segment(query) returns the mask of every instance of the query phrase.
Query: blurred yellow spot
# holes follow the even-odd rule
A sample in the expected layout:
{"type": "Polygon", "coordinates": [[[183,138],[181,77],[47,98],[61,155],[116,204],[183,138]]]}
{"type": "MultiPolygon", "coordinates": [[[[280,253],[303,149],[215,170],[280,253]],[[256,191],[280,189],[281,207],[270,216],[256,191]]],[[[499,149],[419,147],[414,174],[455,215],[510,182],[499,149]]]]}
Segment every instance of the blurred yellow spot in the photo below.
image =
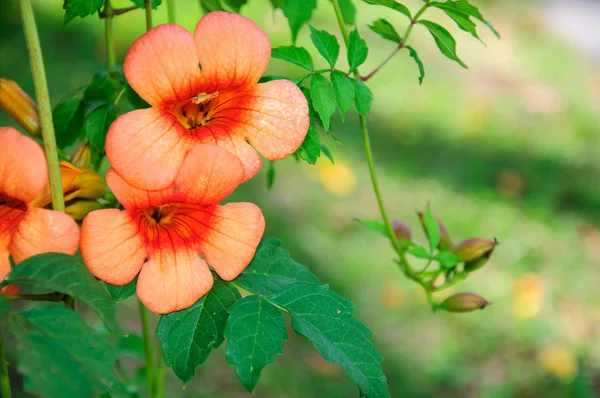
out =
{"type": "Polygon", "coordinates": [[[568,382],[574,378],[577,372],[577,364],[576,359],[572,352],[565,346],[557,344],[552,344],[543,348],[537,355],[537,362],[545,371],[564,382],[568,382]]]}
{"type": "Polygon", "coordinates": [[[404,305],[405,301],[405,293],[399,285],[391,283],[387,283],[381,294],[380,300],[381,304],[384,308],[391,309],[399,309],[404,305]]]}
{"type": "Polygon", "coordinates": [[[326,159],[323,159],[316,164],[316,177],[321,184],[326,188],[326,190],[335,196],[342,198],[350,196],[356,190],[356,177],[354,171],[348,163],[336,156],[336,161],[334,165],[326,159]]]}
{"type": "Polygon", "coordinates": [[[537,315],[540,309],[543,297],[544,279],[539,275],[531,273],[522,276],[516,281],[514,290],[515,306],[515,312],[517,317],[522,318],[531,318],[537,315]]]}

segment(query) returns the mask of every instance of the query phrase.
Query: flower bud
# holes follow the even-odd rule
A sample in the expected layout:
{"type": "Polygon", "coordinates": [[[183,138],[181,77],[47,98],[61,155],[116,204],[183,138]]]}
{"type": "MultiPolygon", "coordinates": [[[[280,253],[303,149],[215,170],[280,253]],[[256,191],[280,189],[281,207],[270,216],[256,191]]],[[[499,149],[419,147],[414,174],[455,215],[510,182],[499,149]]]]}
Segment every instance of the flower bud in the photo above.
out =
{"type": "Polygon", "coordinates": [[[41,136],[40,124],[38,112],[35,102],[13,81],[5,79],[0,79],[0,107],[4,109],[10,116],[30,134],[37,137],[41,136]]]}
{"type": "Polygon", "coordinates": [[[453,249],[455,255],[465,263],[465,272],[472,272],[484,266],[487,262],[493,252],[494,249],[497,244],[497,240],[493,240],[478,238],[471,238],[462,242],[453,249]]]}
{"type": "Polygon", "coordinates": [[[458,293],[448,298],[438,306],[438,308],[449,312],[471,312],[479,309],[483,309],[490,304],[487,300],[480,296],[473,293],[458,293]]]}
{"type": "Polygon", "coordinates": [[[74,166],[78,168],[82,168],[87,169],[90,167],[91,161],[91,149],[89,143],[86,143],[78,148],[73,154],[70,159],[70,163],[74,166]]]}
{"type": "Polygon", "coordinates": [[[411,231],[407,223],[403,221],[398,220],[394,220],[392,224],[393,229],[395,233],[396,238],[400,241],[410,241],[411,239],[411,231]]]}
{"type": "MultiPolygon", "coordinates": [[[[448,232],[443,224],[440,220],[436,218],[439,227],[440,233],[440,242],[437,247],[440,250],[451,250],[452,244],[448,232]]],[[[427,236],[428,236],[427,231],[423,222],[424,212],[417,212],[422,226],[427,236]]]]}
{"type": "Polygon", "coordinates": [[[81,221],[92,211],[101,209],[102,205],[98,201],[94,200],[75,200],[66,204],[65,212],[76,221],[81,221]]]}

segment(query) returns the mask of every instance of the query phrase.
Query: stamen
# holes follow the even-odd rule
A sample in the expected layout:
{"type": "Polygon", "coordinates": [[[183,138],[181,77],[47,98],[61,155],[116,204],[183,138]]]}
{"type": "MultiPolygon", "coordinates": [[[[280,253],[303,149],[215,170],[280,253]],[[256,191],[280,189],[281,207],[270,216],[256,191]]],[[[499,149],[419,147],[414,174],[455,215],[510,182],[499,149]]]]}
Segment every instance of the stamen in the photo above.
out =
{"type": "Polygon", "coordinates": [[[204,125],[215,119],[211,117],[211,113],[217,104],[213,100],[219,95],[218,91],[210,93],[199,93],[194,97],[186,101],[176,104],[171,107],[171,113],[184,128],[191,130],[204,125]]]}

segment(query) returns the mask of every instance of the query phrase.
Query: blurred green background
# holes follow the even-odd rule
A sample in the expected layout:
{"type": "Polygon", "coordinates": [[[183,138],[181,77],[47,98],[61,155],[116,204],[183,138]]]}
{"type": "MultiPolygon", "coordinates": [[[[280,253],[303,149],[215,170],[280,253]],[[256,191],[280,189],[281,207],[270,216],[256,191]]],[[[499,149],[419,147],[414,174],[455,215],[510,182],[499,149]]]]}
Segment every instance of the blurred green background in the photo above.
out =
{"type": "MultiPolygon", "coordinates": [[[[418,86],[416,64],[402,51],[369,82],[375,98],[369,121],[377,167],[390,215],[408,221],[421,244],[424,240],[415,212],[430,203],[435,214],[443,220],[455,244],[469,237],[496,237],[501,243],[489,263],[452,291],[474,291],[494,303],[484,311],[463,315],[432,313],[420,287],[405,278],[392,261],[393,253],[387,241],[356,223],[355,218],[378,219],[378,210],[369,179],[356,115],[348,115],[345,125],[336,119],[333,137],[322,137],[337,159],[334,166],[324,156],[315,167],[289,159],[277,163],[275,187],[268,192],[264,168],[258,176],[238,189],[233,199],[253,201],[262,208],[267,220],[267,236],[279,237],[294,257],[356,305],[355,315],[372,329],[374,344],[385,357],[383,364],[393,397],[600,397],[600,231],[597,226],[600,219],[600,67],[599,28],[592,18],[600,13],[597,1],[472,0],[503,36],[499,41],[483,26],[479,28],[485,46],[460,30],[438,10],[428,10],[424,17],[446,26],[457,38],[459,55],[469,66],[468,71],[441,56],[426,29],[416,28],[410,40],[426,65],[425,84],[418,86]]],[[[94,73],[105,67],[103,24],[97,17],[75,20],[63,28],[61,1],[36,0],[35,4],[53,104],[90,82],[94,73]]],[[[256,397],[354,397],[359,392],[338,366],[325,362],[305,339],[290,330],[290,339],[275,364],[266,368],[256,391],[256,397]]],[[[16,0],[1,0],[0,5],[0,77],[16,80],[33,98],[33,88],[16,0]]],[[[186,388],[167,370],[169,396],[200,397],[249,397],[227,364],[221,347],[186,388]]],[[[400,14],[354,0],[358,8],[357,26],[371,48],[363,72],[371,71],[394,47],[372,33],[366,25],[383,16],[403,32],[408,21],[400,14]]],[[[267,32],[274,46],[290,44],[290,31],[282,12],[273,12],[267,0],[251,0],[241,13],[252,18],[267,32]]],[[[131,42],[145,31],[143,11],[138,10],[115,18],[116,54],[121,63],[131,42]]],[[[177,0],[177,21],[192,31],[201,14],[198,0],[177,0]]],[[[330,2],[321,0],[311,24],[339,35],[330,2]]],[[[118,311],[127,329],[139,330],[134,298],[121,303],[118,311]]],[[[294,78],[300,76],[300,70],[274,59],[268,71],[294,78]]],[[[299,35],[299,44],[313,50],[306,26],[299,35]]],[[[166,11],[163,5],[155,12],[155,24],[166,22],[166,11]]],[[[412,11],[419,7],[418,0],[405,0],[412,11]]],[[[2,111],[0,125],[14,125],[2,111]]],[[[115,7],[131,4],[126,0],[114,0],[115,7]]],[[[315,54],[318,68],[326,63],[315,54]]]]}

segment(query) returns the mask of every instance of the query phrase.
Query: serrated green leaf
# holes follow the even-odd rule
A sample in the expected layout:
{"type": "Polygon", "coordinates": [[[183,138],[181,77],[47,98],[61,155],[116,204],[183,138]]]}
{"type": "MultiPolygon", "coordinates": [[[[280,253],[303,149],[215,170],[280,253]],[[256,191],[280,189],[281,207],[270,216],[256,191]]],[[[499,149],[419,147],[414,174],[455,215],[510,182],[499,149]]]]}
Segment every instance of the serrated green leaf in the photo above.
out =
{"type": "Polygon", "coordinates": [[[343,122],[346,113],[351,109],[355,94],[354,91],[354,86],[352,83],[351,79],[347,77],[344,73],[336,70],[330,74],[330,79],[335,93],[337,106],[343,122]]]}
{"type": "Polygon", "coordinates": [[[477,8],[465,0],[461,0],[457,1],[446,1],[445,3],[435,2],[430,2],[430,5],[439,8],[446,7],[473,17],[479,20],[485,24],[492,32],[497,38],[501,38],[499,34],[494,28],[489,21],[486,20],[477,8]]]}
{"type": "Polygon", "coordinates": [[[220,0],[200,0],[200,3],[202,8],[205,13],[208,13],[214,11],[224,11],[224,9],[222,5],[220,0]]]}
{"type": "Polygon", "coordinates": [[[229,309],[241,296],[238,290],[231,284],[215,278],[214,284],[211,290],[193,305],[186,309],[161,316],[156,332],[156,336],[161,342],[165,364],[173,369],[174,373],[186,384],[193,378],[197,367],[203,364],[208,358],[213,349],[218,347],[222,342],[229,309]]]}
{"type": "Polygon", "coordinates": [[[99,315],[110,330],[116,332],[121,331],[115,316],[115,302],[112,298],[102,282],[96,280],[92,274],[88,271],[80,257],[59,253],[45,253],[28,258],[18,264],[4,280],[0,286],[8,284],[34,284],[40,288],[67,294],[83,302],[99,315]]]}
{"type": "Polygon", "coordinates": [[[320,141],[318,134],[315,128],[311,124],[306,135],[304,140],[299,149],[300,157],[308,163],[314,165],[317,161],[321,154],[321,150],[320,141]]]}
{"type": "Polygon", "coordinates": [[[136,109],[145,109],[150,107],[150,104],[149,104],[137,94],[129,84],[126,84],[125,89],[126,90],[125,94],[128,100],[132,106],[136,109]]]}
{"type": "Polygon", "coordinates": [[[227,362],[234,366],[239,379],[249,392],[253,391],[264,367],[268,364],[274,362],[277,355],[282,353],[283,344],[287,339],[287,332],[284,319],[279,310],[267,301],[256,295],[251,295],[237,302],[230,309],[224,336],[228,339],[226,354],[227,362]]]}
{"type": "Polygon", "coordinates": [[[406,251],[415,257],[423,259],[429,259],[431,256],[429,252],[424,248],[420,246],[415,246],[406,251]]]}
{"type": "Polygon", "coordinates": [[[350,32],[348,43],[348,47],[347,58],[350,69],[350,72],[352,72],[357,68],[364,63],[367,57],[368,53],[368,48],[365,40],[361,38],[356,28],[354,30],[350,32]]]}
{"type": "Polygon", "coordinates": [[[113,123],[117,116],[115,104],[111,104],[111,105],[94,110],[88,117],[85,123],[85,129],[91,148],[98,153],[103,153],[104,151],[106,137],[109,127],[113,123]]]}
{"type": "Polygon", "coordinates": [[[441,239],[441,234],[439,225],[437,221],[433,216],[431,210],[429,203],[423,216],[423,224],[427,234],[429,240],[430,250],[431,254],[439,244],[441,239]]]}
{"type": "Polygon", "coordinates": [[[334,68],[338,58],[340,49],[340,45],[336,37],[324,30],[319,30],[315,29],[312,25],[309,25],[310,31],[311,31],[310,36],[313,43],[319,52],[332,68],[334,68]]]}
{"type": "MultiPolygon", "coordinates": [[[[131,0],[134,4],[141,8],[145,8],[145,0],[131,0]]],[[[162,0],[151,0],[150,4],[152,9],[156,9],[162,2],[162,0]]]]}
{"type": "Polygon", "coordinates": [[[330,150],[329,149],[327,146],[322,143],[321,144],[321,150],[326,157],[330,160],[332,164],[335,164],[335,162],[330,150]]]}
{"type": "Polygon", "coordinates": [[[393,26],[386,19],[380,18],[372,23],[369,27],[371,30],[379,35],[383,38],[391,41],[397,43],[401,43],[401,37],[393,26]]]}
{"type": "Polygon", "coordinates": [[[323,127],[323,125],[319,116],[313,105],[311,96],[310,89],[309,89],[305,87],[300,87],[300,88],[304,95],[307,101],[309,112],[309,117],[311,120],[311,122],[314,121],[322,127],[323,127]]]}
{"type": "Polygon", "coordinates": [[[433,259],[439,263],[442,267],[447,269],[452,268],[459,264],[463,262],[463,261],[455,255],[452,251],[444,250],[435,255],[433,259]]]}
{"type": "Polygon", "coordinates": [[[438,24],[430,21],[423,20],[419,20],[418,23],[424,26],[428,29],[435,41],[439,49],[446,57],[459,63],[462,67],[467,68],[467,65],[457,56],[456,51],[456,44],[455,40],[451,34],[444,28],[438,24]]]}
{"type": "Polygon", "coordinates": [[[85,89],[83,94],[82,103],[86,117],[94,110],[102,106],[107,106],[114,103],[116,95],[115,94],[117,89],[121,84],[120,82],[110,76],[107,71],[101,71],[103,72],[96,73],[90,84],[85,89]]]}
{"type": "Polygon", "coordinates": [[[361,81],[354,79],[350,79],[354,87],[355,97],[355,107],[358,113],[365,117],[370,112],[373,96],[368,86],[361,81]]]}
{"type": "Polygon", "coordinates": [[[317,277],[313,274],[304,266],[291,259],[288,252],[280,247],[282,241],[272,238],[264,238],[259,245],[253,259],[245,270],[235,279],[235,283],[242,288],[256,294],[265,295],[276,293],[286,286],[293,283],[297,282],[320,283],[317,277]]]}
{"type": "Polygon", "coordinates": [[[425,73],[424,66],[418,55],[418,54],[414,48],[410,46],[406,46],[409,52],[410,57],[414,60],[418,67],[419,71],[419,84],[421,85],[423,82],[425,75],[425,73]]]}
{"type": "Polygon", "coordinates": [[[116,359],[114,350],[108,342],[86,324],[78,314],[60,304],[38,303],[35,307],[16,313],[11,319],[12,329],[19,341],[18,349],[19,355],[18,367],[25,379],[24,384],[27,391],[45,396],[74,398],[89,397],[92,389],[100,392],[109,390],[117,381],[113,368],[116,359]]]}
{"type": "Polygon", "coordinates": [[[130,297],[135,294],[136,290],[137,280],[137,275],[133,280],[125,285],[121,286],[117,286],[104,282],[105,287],[116,301],[122,301],[130,297]]]}
{"type": "Polygon", "coordinates": [[[339,0],[340,9],[341,9],[344,22],[349,25],[354,25],[356,20],[356,9],[352,1],[353,0],[339,0]]]}
{"type": "Polygon", "coordinates": [[[290,46],[280,46],[272,49],[271,57],[289,62],[308,70],[313,72],[314,67],[312,58],[308,51],[302,47],[290,46]]]}
{"type": "Polygon", "coordinates": [[[242,6],[246,5],[248,1],[249,0],[224,0],[226,5],[230,7],[231,9],[237,13],[239,13],[242,6]]]}
{"type": "Polygon", "coordinates": [[[95,13],[103,6],[105,0],[64,0],[63,7],[65,14],[64,18],[63,25],[65,25],[74,18],[78,16],[82,18],[95,13]]]}
{"type": "Polygon", "coordinates": [[[313,10],[315,9],[317,4],[316,0],[286,0],[281,8],[282,8],[284,14],[288,20],[292,35],[292,42],[295,44],[299,30],[311,19],[313,10]]]}
{"type": "Polygon", "coordinates": [[[267,170],[267,187],[269,190],[273,187],[275,179],[276,173],[274,164],[276,163],[273,161],[269,161],[269,166],[267,170]]]}
{"type": "Polygon", "coordinates": [[[412,16],[408,8],[402,4],[397,2],[394,0],[363,0],[363,2],[373,5],[381,5],[392,9],[398,11],[406,16],[410,19],[412,19],[412,16]]]}
{"type": "Polygon", "coordinates": [[[457,9],[452,5],[454,3],[448,2],[451,4],[440,3],[436,2],[432,2],[431,5],[445,12],[457,25],[460,29],[469,33],[475,38],[479,39],[477,32],[477,28],[475,23],[470,19],[470,15],[457,9]]]}
{"type": "Polygon", "coordinates": [[[370,398],[381,397],[389,397],[386,378],[379,364],[383,359],[368,339],[372,336],[370,330],[352,316],[353,308],[352,304],[330,290],[327,285],[321,285],[299,282],[288,286],[278,293],[269,297],[269,301],[284,308],[290,313],[294,330],[311,341],[317,350],[327,361],[338,363],[351,379],[357,383],[362,395],[370,398]]]}
{"type": "Polygon", "coordinates": [[[330,131],[330,120],[336,108],[336,102],[335,93],[330,82],[326,78],[319,74],[317,74],[311,77],[310,91],[313,107],[319,115],[319,117],[323,124],[325,131],[330,131]]]}
{"type": "Polygon", "coordinates": [[[58,104],[53,111],[53,119],[57,145],[61,149],[73,144],[81,135],[83,130],[84,120],[83,110],[80,101],[76,99],[70,99],[58,104]]]}
{"type": "Polygon", "coordinates": [[[382,222],[373,220],[368,220],[356,219],[359,223],[367,228],[380,233],[386,236],[387,236],[387,231],[385,226],[382,222]]]}

